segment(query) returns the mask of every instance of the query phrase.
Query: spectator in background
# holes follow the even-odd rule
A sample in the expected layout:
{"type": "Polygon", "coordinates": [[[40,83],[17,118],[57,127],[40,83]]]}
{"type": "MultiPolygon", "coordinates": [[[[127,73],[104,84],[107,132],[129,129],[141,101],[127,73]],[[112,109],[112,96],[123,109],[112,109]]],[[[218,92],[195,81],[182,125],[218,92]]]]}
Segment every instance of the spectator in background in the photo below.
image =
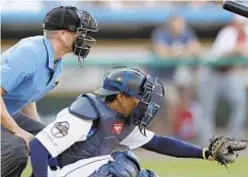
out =
{"type": "MultiPolygon", "coordinates": [[[[223,67],[203,68],[200,72],[200,85],[199,90],[200,98],[204,111],[204,121],[202,129],[202,135],[201,139],[203,145],[211,137],[213,136],[214,132],[214,122],[215,112],[217,100],[219,96],[223,96],[228,99],[232,108],[230,121],[229,128],[229,133],[231,137],[238,138],[243,138],[244,134],[245,115],[247,107],[246,102],[246,97],[245,84],[244,80],[247,75],[243,72],[243,68],[236,66],[221,66],[223,67]]],[[[212,47],[212,58],[229,57],[233,57],[233,59],[237,59],[237,57],[248,57],[248,34],[245,30],[245,25],[247,25],[247,19],[236,15],[232,23],[221,30],[217,36],[215,41],[212,47]]]]}
{"type": "MultiPolygon", "coordinates": [[[[155,29],[152,34],[152,40],[154,53],[162,60],[173,59],[185,59],[188,57],[193,57],[198,55],[201,51],[201,46],[195,34],[192,29],[189,28],[186,24],[185,20],[180,16],[171,16],[168,20],[168,22],[163,24],[163,25],[155,29]]],[[[166,81],[171,82],[176,68],[174,67],[170,67],[172,68],[161,68],[157,70],[159,75],[165,79],[166,81]]]]}
{"type": "Polygon", "coordinates": [[[173,16],[169,17],[168,22],[163,24],[163,25],[155,29],[152,34],[152,39],[154,51],[157,55],[164,59],[170,57],[177,57],[194,56],[198,55],[201,50],[200,49],[201,47],[199,42],[193,30],[188,27],[183,17],[179,16],[173,16]]]}
{"type": "MultiPolygon", "coordinates": [[[[167,23],[165,23],[154,30],[152,34],[152,40],[154,53],[162,60],[174,59],[179,60],[177,59],[185,60],[188,58],[194,58],[198,56],[202,51],[201,46],[193,30],[189,28],[185,21],[183,17],[175,15],[169,18],[167,23]]],[[[196,70],[188,67],[181,67],[172,66],[168,67],[164,67],[156,68],[155,74],[162,78],[162,79],[167,91],[166,97],[169,104],[167,104],[167,108],[177,109],[179,100],[190,96],[187,93],[192,91],[187,90],[193,85],[189,81],[193,80],[192,76],[193,76],[196,70]],[[184,88],[184,95],[179,96],[178,91],[182,88],[184,88]],[[187,76],[183,80],[177,77],[181,77],[183,75],[187,76]],[[176,81],[183,81],[181,82],[174,82],[176,81]]],[[[190,112],[192,111],[191,106],[191,98],[185,99],[185,108],[190,112]]],[[[172,113],[167,112],[169,119],[173,119],[172,113]]],[[[167,128],[175,127],[172,125],[167,128]]],[[[171,120],[167,122],[174,122],[171,120]]],[[[181,107],[178,109],[182,110],[181,107]]],[[[171,131],[174,132],[173,128],[171,131]]]]}

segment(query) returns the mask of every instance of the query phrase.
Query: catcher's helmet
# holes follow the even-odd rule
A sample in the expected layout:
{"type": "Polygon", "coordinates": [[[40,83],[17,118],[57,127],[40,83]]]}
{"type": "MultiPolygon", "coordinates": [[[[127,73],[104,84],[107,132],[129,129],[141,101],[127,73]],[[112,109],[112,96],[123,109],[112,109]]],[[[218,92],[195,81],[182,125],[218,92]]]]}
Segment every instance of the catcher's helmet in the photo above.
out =
{"type": "Polygon", "coordinates": [[[84,59],[88,54],[92,45],[95,41],[95,39],[88,35],[86,34],[89,32],[97,32],[98,30],[98,26],[96,21],[94,17],[88,12],[84,10],[80,10],[75,7],[69,6],[61,6],[51,10],[47,13],[45,18],[43,22],[43,29],[50,30],[67,30],[76,33],[76,37],[74,42],[73,43],[72,50],[79,58],[77,59],[84,59]]]}
{"type": "Polygon", "coordinates": [[[140,102],[136,108],[133,112],[130,118],[130,123],[133,124],[139,125],[140,129],[144,130],[151,121],[157,112],[160,106],[152,101],[152,96],[157,95],[164,96],[164,89],[161,83],[158,78],[154,78],[139,71],[139,70],[126,67],[116,67],[105,75],[103,83],[103,87],[95,91],[94,93],[101,96],[105,96],[114,95],[119,93],[123,93],[129,96],[137,98],[140,102]]]}
{"type": "Polygon", "coordinates": [[[142,86],[145,81],[146,76],[138,70],[132,69],[125,67],[115,67],[114,69],[104,75],[103,87],[95,91],[94,93],[98,95],[105,96],[114,95],[120,93],[120,92],[130,96],[135,97],[138,99],[141,99],[144,91],[144,89],[142,86]]]}

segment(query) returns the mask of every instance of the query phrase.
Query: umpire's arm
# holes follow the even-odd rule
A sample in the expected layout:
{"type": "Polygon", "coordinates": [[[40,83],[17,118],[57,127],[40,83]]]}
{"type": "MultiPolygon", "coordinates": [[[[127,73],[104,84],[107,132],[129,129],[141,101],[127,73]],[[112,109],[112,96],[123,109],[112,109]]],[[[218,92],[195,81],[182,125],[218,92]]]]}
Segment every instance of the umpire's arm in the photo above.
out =
{"type": "Polygon", "coordinates": [[[28,132],[27,132],[17,125],[17,124],[13,118],[9,113],[7,110],[6,106],[4,102],[3,97],[6,93],[6,92],[1,86],[1,97],[0,95],[1,103],[1,125],[2,125],[6,128],[14,135],[22,139],[26,144],[29,151],[29,147],[28,145],[29,141],[32,137],[32,135],[28,132]]]}
{"type": "Polygon", "coordinates": [[[28,77],[32,75],[36,69],[37,64],[36,55],[32,50],[29,45],[23,46],[19,45],[15,50],[16,51],[6,52],[1,55],[1,124],[4,126],[11,132],[16,136],[20,137],[21,138],[28,144],[29,140],[32,136],[31,134],[25,131],[19,127],[11,115],[8,111],[6,104],[3,97],[8,94],[11,93],[15,92],[17,87],[28,77]]]}
{"type": "Polygon", "coordinates": [[[1,86],[1,97],[0,95],[1,99],[1,124],[5,127],[11,132],[14,134],[20,130],[21,129],[16,123],[12,117],[10,115],[7,110],[2,96],[3,96],[7,93],[6,92],[1,86]]]}
{"type": "Polygon", "coordinates": [[[35,120],[39,120],[39,115],[37,111],[36,102],[32,102],[34,103],[31,103],[26,106],[22,109],[22,112],[27,115],[31,118],[35,120]]]}

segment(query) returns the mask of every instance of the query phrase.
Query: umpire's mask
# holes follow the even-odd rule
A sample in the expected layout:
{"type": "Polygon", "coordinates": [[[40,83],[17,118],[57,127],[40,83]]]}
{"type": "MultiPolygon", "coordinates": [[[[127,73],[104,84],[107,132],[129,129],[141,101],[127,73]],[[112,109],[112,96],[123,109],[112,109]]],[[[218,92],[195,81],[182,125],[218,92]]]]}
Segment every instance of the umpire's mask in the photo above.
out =
{"type": "Polygon", "coordinates": [[[97,24],[95,19],[89,13],[85,11],[79,11],[78,9],[77,13],[80,19],[80,26],[77,28],[76,37],[72,47],[74,54],[75,54],[79,57],[78,60],[81,66],[80,58],[81,59],[84,61],[83,59],[88,55],[88,54],[92,45],[95,43],[95,39],[87,34],[89,32],[97,32],[98,30],[97,24]]]}
{"type": "Polygon", "coordinates": [[[88,55],[91,47],[95,42],[95,39],[87,34],[89,32],[96,32],[98,31],[98,27],[97,23],[95,19],[91,14],[86,11],[77,9],[76,7],[66,6],[67,7],[61,6],[56,8],[55,8],[48,12],[44,20],[43,24],[43,28],[49,30],[66,30],[71,31],[76,33],[76,36],[74,41],[72,45],[72,50],[74,54],[78,56],[78,61],[81,67],[82,65],[82,60],[84,63],[84,58],[88,55]]]}
{"type": "Polygon", "coordinates": [[[162,84],[158,78],[154,78],[149,75],[146,75],[139,71],[139,70],[126,67],[117,67],[112,70],[106,74],[104,78],[104,82],[103,87],[95,91],[94,93],[101,96],[105,96],[112,95],[120,93],[124,93],[129,96],[134,97],[140,100],[139,104],[137,106],[133,111],[129,119],[129,123],[138,126],[141,132],[145,135],[145,130],[152,120],[156,114],[160,107],[154,100],[154,96],[164,97],[164,89],[162,84]]]}

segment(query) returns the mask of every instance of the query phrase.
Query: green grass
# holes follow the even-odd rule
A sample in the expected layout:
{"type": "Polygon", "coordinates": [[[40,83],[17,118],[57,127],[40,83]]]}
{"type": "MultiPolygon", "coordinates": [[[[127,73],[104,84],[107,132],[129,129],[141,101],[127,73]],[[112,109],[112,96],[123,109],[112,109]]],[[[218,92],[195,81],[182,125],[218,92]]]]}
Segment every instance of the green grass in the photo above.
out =
{"type": "MultiPolygon", "coordinates": [[[[228,173],[225,168],[224,166],[219,166],[216,162],[212,162],[200,160],[176,160],[172,159],[174,160],[158,161],[148,161],[144,162],[144,167],[151,169],[153,169],[153,171],[158,173],[161,177],[228,177],[228,173]]],[[[241,159],[237,160],[237,162],[233,164],[228,166],[230,172],[232,177],[247,177],[248,175],[248,160],[247,158],[245,159],[241,159]]]]}
{"type": "MultiPolygon", "coordinates": [[[[153,159],[155,160],[147,161],[142,161],[142,166],[145,168],[151,169],[162,177],[228,177],[228,174],[224,166],[220,166],[215,162],[211,162],[200,160],[185,160],[185,159],[159,160],[153,159]]],[[[231,177],[247,177],[248,175],[248,158],[237,159],[236,163],[229,165],[229,170],[231,174],[231,177]]],[[[23,177],[29,177],[30,171],[31,170],[29,166],[28,166],[26,170],[24,172],[22,176],[23,177]]]]}

